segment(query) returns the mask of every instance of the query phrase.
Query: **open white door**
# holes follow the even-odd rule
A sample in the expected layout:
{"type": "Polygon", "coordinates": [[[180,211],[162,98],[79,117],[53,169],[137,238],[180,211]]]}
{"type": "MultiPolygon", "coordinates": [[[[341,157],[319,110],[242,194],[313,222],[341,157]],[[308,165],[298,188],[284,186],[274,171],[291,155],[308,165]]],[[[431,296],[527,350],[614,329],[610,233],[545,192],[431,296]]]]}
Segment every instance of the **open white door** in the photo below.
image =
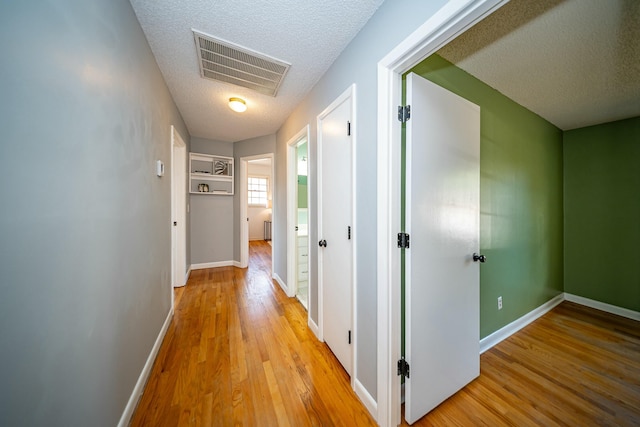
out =
{"type": "Polygon", "coordinates": [[[407,75],[407,102],[411,109],[411,117],[407,123],[406,176],[406,231],[410,236],[410,245],[406,252],[406,359],[411,369],[405,383],[405,418],[410,424],[416,421],[467,384],[479,375],[479,263],[474,263],[473,254],[479,251],[479,189],[480,107],[415,74],[407,75]]]}

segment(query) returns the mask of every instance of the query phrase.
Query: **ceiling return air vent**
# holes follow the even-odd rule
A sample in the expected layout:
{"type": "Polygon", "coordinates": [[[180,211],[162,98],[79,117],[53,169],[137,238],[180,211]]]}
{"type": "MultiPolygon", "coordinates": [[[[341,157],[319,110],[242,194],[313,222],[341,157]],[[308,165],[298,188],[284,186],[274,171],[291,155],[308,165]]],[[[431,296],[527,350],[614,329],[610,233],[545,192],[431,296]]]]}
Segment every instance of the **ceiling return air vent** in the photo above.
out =
{"type": "Polygon", "coordinates": [[[271,57],[250,50],[223,40],[198,32],[193,30],[199,58],[201,77],[236,85],[251,89],[263,94],[275,97],[282,82],[291,64],[289,64],[271,57]]]}

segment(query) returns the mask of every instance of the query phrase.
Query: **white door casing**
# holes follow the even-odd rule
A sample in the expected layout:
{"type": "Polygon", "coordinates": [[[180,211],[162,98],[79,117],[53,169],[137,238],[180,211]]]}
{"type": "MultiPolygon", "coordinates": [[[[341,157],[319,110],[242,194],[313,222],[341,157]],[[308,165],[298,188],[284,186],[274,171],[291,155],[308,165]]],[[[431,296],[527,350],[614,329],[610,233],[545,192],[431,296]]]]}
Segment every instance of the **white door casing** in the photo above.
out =
{"type": "Polygon", "coordinates": [[[187,280],[186,263],[186,149],[186,145],[177,131],[174,126],[171,126],[171,186],[172,250],[172,271],[171,278],[173,287],[180,287],[185,285],[187,280]]]}
{"type": "Polygon", "coordinates": [[[296,227],[297,221],[297,208],[298,204],[297,195],[297,147],[302,140],[309,141],[309,125],[307,125],[292,137],[287,143],[287,289],[288,287],[287,296],[292,297],[297,294],[297,240],[296,227]]]}
{"type": "Polygon", "coordinates": [[[406,327],[406,359],[410,366],[410,377],[405,380],[405,419],[412,424],[479,375],[479,263],[473,261],[473,254],[479,251],[480,107],[411,72],[407,77],[407,104],[411,106],[411,118],[406,125],[406,231],[410,236],[410,247],[405,251],[406,327]]]}
{"type": "Polygon", "coordinates": [[[354,385],[354,353],[356,334],[354,318],[355,284],[355,247],[354,242],[356,230],[354,222],[354,158],[355,134],[354,116],[355,86],[354,84],[318,116],[317,126],[318,138],[318,244],[326,242],[326,246],[318,247],[318,266],[319,324],[320,334],[351,377],[354,385]]]}
{"type": "MultiPolygon", "coordinates": [[[[275,164],[273,152],[264,154],[248,156],[240,158],[240,212],[239,220],[240,224],[240,260],[236,266],[240,268],[247,268],[249,257],[249,234],[248,211],[248,161],[262,159],[270,159],[271,163],[271,176],[270,180],[272,200],[275,200],[276,190],[276,186],[272,184],[275,182],[275,164]]],[[[271,232],[272,240],[272,245],[276,244],[272,237],[275,236],[275,222],[272,222],[272,228],[271,232]]],[[[276,218],[275,202],[272,205],[272,218],[276,218]]],[[[274,256],[275,250],[272,250],[272,267],[274,264],[274,256]]]]}
{"type": "Polygon", "coordinates": [[[378,62],[377,155],[377,245],[378,251],[377,272],[377,423],[383,427],[397,426],[401,420],[401,382],[396,370],[396,364],[400,356],[400,254],[395,241],[400,228],[401,125],[397,118],[396,110],[402,99],[402,75],[425,58],[436,52],[453,39],[504,5],[509,0],[451,0],[394,48],[378,62]]]}

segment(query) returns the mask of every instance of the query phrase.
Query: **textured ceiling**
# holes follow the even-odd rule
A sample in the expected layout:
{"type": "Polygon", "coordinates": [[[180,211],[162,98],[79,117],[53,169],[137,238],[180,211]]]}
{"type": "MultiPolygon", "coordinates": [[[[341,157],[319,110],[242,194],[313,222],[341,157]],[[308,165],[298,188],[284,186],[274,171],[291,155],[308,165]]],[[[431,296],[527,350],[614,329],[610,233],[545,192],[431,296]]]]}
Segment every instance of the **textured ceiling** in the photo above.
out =
{"type": "Polygon", "coordinates": [[[564,130],[587,126],[640,115],[640,0],[511,0],[509,3],[446,46],[439,52],[441,56],[483,81],[495,89],[564,130]]]}
{"type": "Polygon", "coordinates": [[[286,0],[130,0],[171,93],[192,136],[221,141],[238,141],[254,137],[275,133],[294,108],[299,103],[381,4],[384,0],[360,0],[354,1],[334,0],[312,1],[286,0]],[[292,64],[276,97],[267,96],[244,88],[201,78],[192,29],[223,39],[292,64]],[[235,113],[227,107],[228,98],[239,96],[247,101],[248,111],[242,114],[235,113]]]}

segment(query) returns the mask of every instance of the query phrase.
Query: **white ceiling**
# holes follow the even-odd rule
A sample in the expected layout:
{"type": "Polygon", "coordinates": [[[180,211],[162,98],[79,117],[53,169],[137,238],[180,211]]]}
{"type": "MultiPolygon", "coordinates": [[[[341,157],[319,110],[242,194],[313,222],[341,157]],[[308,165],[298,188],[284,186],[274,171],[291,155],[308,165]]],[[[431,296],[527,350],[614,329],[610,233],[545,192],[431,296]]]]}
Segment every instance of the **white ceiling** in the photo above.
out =
{"type": "MultiPolygon", "coordinates": [[[[130,0],[169,88],[192,136],[221,141],[237,141],[274,133],[381,4],[384,0],[332,0],[312,1],[286,0],[130,0]],[[243,88],[201,78],[192,28],[292,64],[276,98],[243,88]],[[232,112],[227,106],[227,99],[238,95],[247,101],[248,111],[242,114],[232,112]]],[[[439,53],[444,57],[520,104],[564,130],[631,117],[640,116],[640,0],[511,0],[509,3],[446,46],[439,53]]]]}
{"type": "Polygon", "coordinates": [[[130,0],[163,75],[191,136],[220,141],[234,142],[276,132],[295,107],[299,103],[378,8],[384,0],[359,0],[355,1],[335,0],[310,1],[288,0],[267,1],[246,0],[130,0]],[[217,37],[292,64],[276,97],[267,96],[244,88],[201,78],[192,29],[217,37]],[[239,115],[227,107],[228,98],[238,96],[246,100],[249,110],[239,115]]]}
{"type": "Polygon", "coordinates": [[[564,130],[602,123],[626,118],[640,116],[640,0],[511,0],[509,3],[459,37],[440,51],[440,55],[500,92],[564,130]]]}

